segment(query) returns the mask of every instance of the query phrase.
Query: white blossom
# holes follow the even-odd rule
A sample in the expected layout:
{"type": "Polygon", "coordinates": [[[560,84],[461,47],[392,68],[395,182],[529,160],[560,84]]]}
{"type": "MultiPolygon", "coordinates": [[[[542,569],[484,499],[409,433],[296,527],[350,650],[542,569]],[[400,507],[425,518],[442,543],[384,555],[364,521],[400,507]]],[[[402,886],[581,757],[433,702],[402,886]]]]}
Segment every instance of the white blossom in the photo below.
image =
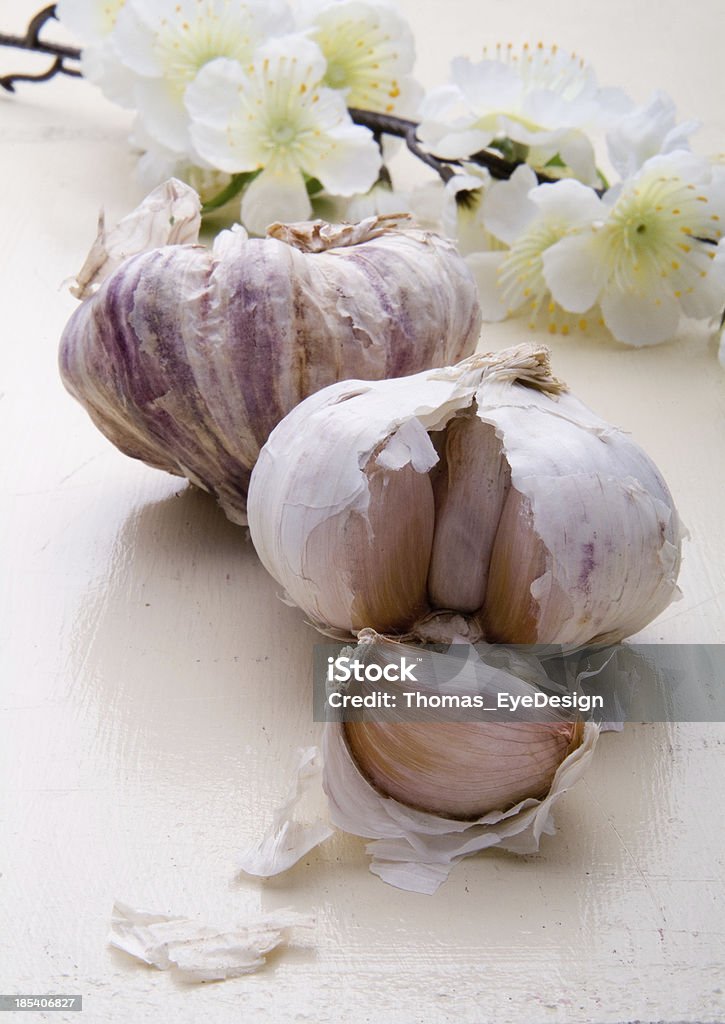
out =
{"type": "Polygon", "coordinates": [[[413,36],[409,26],[399,13],[387,3],[371,0],[308,0],[302,7],[301,24],[307,28],[307,33],[320,47],[327,61],[324,84],[331,88],[344,91],[347,105],[377,112],[414,114],[422,95],[422,89],[411,77],[415,56],[413,36]]]}
{"type": "Polygon", "coordinates": [[[158,143],[179,154],[189,154],[188,118],[184,98],[187,87],[208,62],[224,57],[246,64],[252,60],[257,46],[270,37],[288,30],[292,19],[283,0],[154,0],[126,0],[111,37],[117,58],[132,82],[135,107],[146,133],[158,143]]]}
{"type": "Polygon", "coordinates": [[[525,47],[519,56],[510,48],[498,49],[496,59],[485,59],[476,65],[466,58],[456,58],[451,65],[452,83],[434,91],[424,101],[421,110],[423,120],[418,134],[429,150],[444,159],[463,159],[497,141],[507,139],[529,149],[528,161],[541,168],[557,157],[584,183],[597,183],[597,174],[593,146],[586,132],[605,126],[632,106],[622,91],[599,88],[593,70],[576,56],[554,48],[548,49],[540,45],[534,48],[525,47]]]}
{"type": "Polygon", "coordinates": [[[689,148],[688,138],[700,126],[699,122],[692,120],[677,124],[675,104],[667,94],[657,90],[646,104],[631,111],[620,119],[607,135],[607,148],[612,165],[623,179],[633,176],[647,160],[656,155],[689,148]]]}
{"type": "Polygon", "coordinates": [[[500,320],[520,312],[527,312],[529,326],[534,327],[542,316],[547,317],[549,330],[553,333],[560,328],[566,335],[575,321],[560,308],[553,299],[543,273],[543,261],[546,251],[569,232],[601,215],[601,201],[593,190],[572,179],[539,186],[534,171],[522,164],[508,181],[492,183],[483,199],[481,215],[484,226],[494,237],[509,247],[505,250],[471,254],[467,260],[477,279],[484,317],[489,320],[500,320]]]}
{"type": "Polygon", "coordinates": [[[491,249],[493,240],[483,221],[482,211],[485,192],[491,181],[489,172],[484,168],[465,163],[462,170],[447,181],[442,212],[442,227],[445,234],[456,241],[458,249],[464,256],[477,251],[491,249]]]}
{"type": "Polygon", "coordinates": [[[582,313],[599,304],[604,322],[614,336],[625,343],[638,346],[658,343],[674,337],[682,314],[701,319],[720,315],[725,294],[725,253],[719,244],[725,219],[725,175],[716,174],[706,161],[682,150],[648,160],[636,176],[608,194],[602,204],[603,216],[584,228],[571,232],[542,253],[543,275],[554,299],[570,312],[582,313]]]}
{"type": "Polygon", "coordinates": [[[210,62],[187,89],[186,102],[192,120],[191,135],[198,154],[211,165],[227,172],[260,172],[247,188],[242,201],[241,219],[251,231],[261,234],[272,220],[304,220],[312,211],[304,177],[317,178],[329,193],[346,197],[369,190],[377,179],[381,164],[380,152],[370,131],[351,122],[342,94],[321,85],[327,62],[316,44],[299,35],[271,41],[259,50],[253,62],[244,67],[234,61],[222,59],[210,62]]]}

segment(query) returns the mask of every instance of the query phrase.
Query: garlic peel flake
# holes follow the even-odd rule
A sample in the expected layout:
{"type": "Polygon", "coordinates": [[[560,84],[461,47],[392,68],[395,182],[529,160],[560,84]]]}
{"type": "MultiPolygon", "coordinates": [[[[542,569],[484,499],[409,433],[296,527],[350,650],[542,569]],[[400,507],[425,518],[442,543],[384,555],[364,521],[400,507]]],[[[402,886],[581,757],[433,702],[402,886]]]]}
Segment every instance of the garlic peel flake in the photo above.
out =
{"type": "Polygon", "coordinates": [[[197,243],[201,222],[201,207],[198,193],[178,179],[170,179],[153,190],[133,212],[125,217],[112,229],[106,229],[104,212],[99,215],[97,237],[70,290],[75,297],[82,300],[88,298],[124,261],[132,256],[166,245],[197,243]]]}
{"type": "Polygon", "coordinates": [[[264,966],[267,954],[290,940],[290,930],[295,927],[311,927],[315,918],[285,908],[253,919],[244,924],[230,929],[211,926],[190,918],[139,910],[117,900],[114,905],[111,930],[108,940],[110,945],[159,970],[170,970],[181,980],[188,982],[218,981],[255,972],[264,966]]]}
{"type": "Polygon", "coordinates": [[[312,789],[321,777],[322,769],[318,747],[309,747],[300,751],[292,783],[285,799],[275,813],[270,827],[260,840],[250,844],[242,851],[239,861],[240,870],[253,876],[270,877],[288,870],[308,852],[319,845],[335,832],[327,822],[319,820],[306,825],[294,820],[295,810],[307,791],[312,789]]]}

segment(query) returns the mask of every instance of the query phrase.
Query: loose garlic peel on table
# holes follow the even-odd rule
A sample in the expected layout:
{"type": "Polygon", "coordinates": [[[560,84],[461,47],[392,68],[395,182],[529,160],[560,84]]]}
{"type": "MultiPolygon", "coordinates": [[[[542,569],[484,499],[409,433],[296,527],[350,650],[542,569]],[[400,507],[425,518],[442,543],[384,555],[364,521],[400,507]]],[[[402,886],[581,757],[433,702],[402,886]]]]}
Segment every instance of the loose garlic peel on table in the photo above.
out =
{"type": "Polygon", "coordinates": [[[680,560],[681,526],[668,488],[651,460],[627,435],[604,422],[570,394],[550,372],[548,349],[524,345],[495,354],[475,355],[453,367],[380,382],[349,381],[326,388],[294,409],[268,438],[253,474],[249,494],[249,530],[262,563],[316,626],[334,635],[353,636],[366,626],[384,634],[446,641],[454,635],[500,643],[583,644],[593,640],[615,642],[642,629],[674,599],[680,560]]]}

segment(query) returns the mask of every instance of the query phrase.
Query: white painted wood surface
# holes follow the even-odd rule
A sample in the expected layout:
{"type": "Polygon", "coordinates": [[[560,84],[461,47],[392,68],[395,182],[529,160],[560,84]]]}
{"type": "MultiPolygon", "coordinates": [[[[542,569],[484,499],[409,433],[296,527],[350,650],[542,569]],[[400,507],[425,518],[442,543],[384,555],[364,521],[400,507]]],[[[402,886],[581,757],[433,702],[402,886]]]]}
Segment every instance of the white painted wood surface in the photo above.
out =
{"type": "MultiPolygon", "coordinates": [[[[207,497],[116,452],[58,382],[55,351],[63,324],[76,304],[60,283],[81,266],[102,204],[113,219],[128,211],[140,196],[126,139],[130,119],[81,81],[58,80],[0,96],[0,285],[2,289],[3,586],[0,721],[0,992],[82,993],[86,1021],[147,1021],[439,1022],[724,1021],[723,728],[718,724],[629,726],[622,735],[605,735],[588,778],[557,809],[558,832],[535,858],[491,854],[463,863],[433,898],[395,891],[368,873],[363,840],[338,834],[286,875],[265,883],[236,876],[236,851],[264,827],[287,786],[296,748],[317,741],[310,697],[312,630],[280,599],[241,530],[230,525],[207,497]],[[284,906],[317,913],[317,926],[304,944],[273,958],[259,974],[215,985],[185,986],[108,948],[106,935],[114,898],[142,907],[225,922],[284,906]]],[[[683,595],[641,638],[673,642],[725,642],[725,553],[722,536],[725,373],[717,364],[715,340],[693,327],[675,344],[644,351],[626,350],[603,338],[552,339],[556,371],[602,416],[628,429],[660,464],[691,533],[681,579],[683,595]]],[[[698,116],[707,123],[695,146],[706,153],[725,148],[721,0],[604,3],[405,0],[419,48],[419,76],[428,87],[443,80],[449,58],[501,40],[557,42],[590,58],[604,83],[622,85],[641,101],[659,84],[673,93],[683,117],[698,116]]],[[[1,0],[1,29],[20,32],[36,5],[27,0],[1,0]]],[[[485,329],[484,347],[499,348],[523,336],[522,326],[511,323],[485,329]]],[[[27,65],[22,54],[0,50],[3,71],[27,65]]]]}

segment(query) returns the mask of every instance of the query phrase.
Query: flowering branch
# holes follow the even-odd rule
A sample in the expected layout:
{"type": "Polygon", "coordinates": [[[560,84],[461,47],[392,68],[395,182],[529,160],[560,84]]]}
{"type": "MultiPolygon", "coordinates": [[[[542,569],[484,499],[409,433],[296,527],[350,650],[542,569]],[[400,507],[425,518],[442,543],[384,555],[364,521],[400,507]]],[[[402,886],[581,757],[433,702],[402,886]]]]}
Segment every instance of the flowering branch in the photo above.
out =
{"type": "MultiPolygon", "coordinates": [[[[82,77],[80,70],[66,66],[65,60],[80,61],[81,49],[47,42],[39,38],[40,31],[48,21],[56,19],[56,5],[52,4],[40,11],[31,19],[24,37],[0,33],[0,46],[13,47],[50,55],[56,58],[48,71],[38,75],[14,74],[0,77],[0,86],[10,92],[15,92],[14,83],[18,81],[40,82],[49,80],[57,74],[82,77]]],[[[353,122],[369,129],[378,140],[384,135],[401,138],[414,156],[435,171],[445,184],[455,175],[454,166],[460,166],[459,160],[441,160],[422,148],[417,136],[418,122],[388,114],[351,107],[348,111],[353,122]]],[[[470,157],[467,161],[485,167],[495,180],[507,180],[524,161],[507,159],[490,149],[483,149],[470,157]]],[[[236,179],[247,176],[235,175],[232,186],[204,205],[210,210],[217,208],[235,196],[246,182],[236,179]]],[[[537,171],[538,183],[546,183],[557,180],[537,171]]]]}
{"type": "MultiPolygon", "coordinates": [[[[653,344],[675,337],[682,316],[703,320],[719,319],[725,290],[725,175],[715,164],[690,152],[689,139],[698,122],[678,122],[673,101],[660,90],[639,107],[621,90],[600,87],[592,68],[572,53],[546,46],[500,47],[479,62],[454,57],[449,82],[425,94],[413,77],[414,41],[409,25],[385,0],[318,0],[312,5],[286,0],[248,0],[238,5],[175,3],[164,0],[62,0],[57,7],[63,25],[83,41],[83,73],[116,103],[136,110],[132,143],[140,152],[139,175],[150,187],[174,176],[195,185],[205,215],[239,199],[239,220],[253,234],[264,235],[269,223],[303,221],[314,213],[313,199],[324,192],[350,220],[408,208],[455,240],[476,277],[484,316],[489,322],[525,314],[532,329],[544,321],[552,333],[586,332],[588,322],[602,322],[619,341],[632,345],[653,344]],[[446,187],[418,193],[395,190],[381,150],[385,135],[398,138],[446,187]],[[611,189],[601,167],[616,174],[611,189]]],[[[0,76],[1,87],[13,93],[16,81],[46,81],[59,73],[79,77],[81,50],[41,40],[41,30],[58,15],[52,4],[33,17],[24,36],[0,35],[0,44],[47,55],[53,62],[45,73],[0,76]]]]}
{"type": "Polygon", "coordinates": [[[65,60],[80,60],[81,52],[78,48],[46,42],[40,39],[40,32],[47,22],[56,18],[56,5],[52,4],[38,12],[29,23],[24,37],[0,33],[0,46],[12,47],[53,56],[55,59],[47,71],[38,75],[22,74],[11,74],[0,77],[0,86],[10,93],[15,91],[15,82],[19,81],[40,82],[49,80],[57,74],[63,74],[73,77],[82,77],[80,70],[66,66],[65,60]]]}

